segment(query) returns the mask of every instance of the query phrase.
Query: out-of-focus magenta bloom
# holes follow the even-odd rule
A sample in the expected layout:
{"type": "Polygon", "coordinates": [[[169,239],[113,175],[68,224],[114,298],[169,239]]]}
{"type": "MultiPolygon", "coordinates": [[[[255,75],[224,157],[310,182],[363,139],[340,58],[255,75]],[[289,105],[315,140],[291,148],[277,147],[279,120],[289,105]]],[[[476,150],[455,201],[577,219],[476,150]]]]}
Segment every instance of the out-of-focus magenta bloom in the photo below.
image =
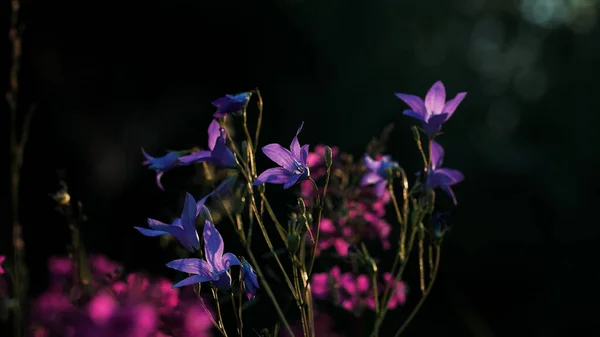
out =
{"type": "Polygon", "coordinates": [[[436,81],[427,93],[424,101],[419,97],[414,95],[399,93],[394,94],[411,108],[403,111],[403,114],[418,119],[421,123],[424,131],[430,138],[439,133],[442,126],[452,115],[467,93],[465,92],[458,93],[454,98],[446,102],[446,93],[444,85],[441,81],[436,81]]]}
{"type": "Polygon", "coordinates": [[[338,305],[346,310],[359,316],[367,309],[375,309],[375,299],[374,301],[372,286],[367,275],[363,274],[356,275],[349,272],[342,273],[337,265],[327,273],[317,273],[313,275],[311,284],[313,296],[318,299],[331,299],[338,305]]]}
{"type": "Polygon", "coordinates": [[[216,118],[225,117],[226,115],[234,113],[243,110],[246,105],[247,105],[251,95],[251,92],[245,92],[232,95],[228,94],[213,101],[211,104],[217,108],[217,109],[213,115],[216,118]]]}
{"type": "Polygon", "coordinates": [[[321,231],[317,249],[317,255],[329,248],[333,247],[340,256],[347,256],[349,247],[364,239],[379,240],[384,249],[389,249],[391,245],[388,239],[392,227],[382,218],[383,214],[380,215],[373,211],[366,205],[357,201],[347,201],[336,216],[335,220],[323,217],[321,220],[321,231]]]}
{"type": "Polygon", "coordinates": [[[290,145],[290,150],[284,148],[279,144],[274,143],[266,145],[262,148],[263,153],[281,167],[267,169],[258,176],[252,185],[259,185],[264,183],[279,184],[284,184],[283,189],[288,189],[299,181],[307,180],[310,176],[310,170],[307,164],[308,153],[309,145],[299,146],[298,136],[302,129],[304,123],[302,123],[298,129],[297,132],[290,145]]]}
{"type": "Polygon", "coordinates": [[[430,156],[431,166],[427,173],[426,186],[429,189],[440,188],[446,192],[452,199],[456,206],[457,201],[453,191],[450,187],[464,180],[463,174],[458,170],[443,168],[441,167],[444,159],[444,150],[440,144],[433,140],[431,140],[430,147],[430,156]]]}
{"type": "MultiPolygon", "coordinates": [[[[384,280],[386,282],[379,287],[385,290],[385,286],[393,282],[390,287],[396,287],[388,305],[388,309],[393,309],[400,305],[404,305],[406,301],[407,292],[407,288],[404,282],[402,281],[395,282],[392,278],[391,273],[384,273],[384,280]]],[[[395,289],[391,288],[389,289],[395,289]]]]}
{"type": "MultiPolygon", "coordinates": [[[[177,289],[172,289],[172,283],[165,279],[155,279],[139,273],[128,274],[123,281],[111,281],[106,284],[94,282],[89,296],[72,297],[76,294],[82,294],[72,290],[80,286],[72,283],[74,276],[67,273],[69,259],[54,258],[49,262],[53,276],[51,281],[66,285],[62,288],[52,286],[33,303],[31,313],[30,326],[33,337],[53,337],[57,336],[84,337],[198,337],[211,336],[211,322],[208,314],[201,306],[193,293],[185,294],[177,289]]],[[[97,276],[112,271],[118,265],[103,256],[95,256],[91,261],[92,273],[97,276]]],[[[72,274],[76,270],[71,266],[72,274]]]]}
{"type": "MultiPolygon", "coordinates": [[[[342,337],[345,335],[335,331],[335,322],[332,317],[327,314],[323,312],[316,312],[316,309],[314,314],[315,322],[315,337],[342,337]]],[[[292,330],[296,336],[303,336],[303,331],[301,323],[298,323],[292,326],[292,330]]],[[[281,334],[286,337],[290,335],[289,334],[286,329],[282,329],[281,334]]]]}
{"type": "Polygon", "coordinates": [[[156,183],[159,188],[164,191],[164,187],[162,186],[161,179],[164,173],[178,166],[178,159],[183,152],[169,152],[165,155],[161,157],[151,157],[142,147],[142,152],[145,158],[143,165],[149,165],[149,169],[156,171],[156,183]]]}
{"type": "Polygon", "coordinates": [[[379,199],[383,196],[387,186],[387,182],[388,170],[399,167],[397,163],[391,160],[391,156],[381,156],[376,160],[372,158],[366,153],[364,156],[364,161],[368,171],[363,175],[359,184],[361,186],[374,185],[375,189],[375,194],[379,199]]]}
{"type": "Polygon", "coordinates": [[[208,162],[223,167],[228,167],[233,168],[237,166],[234,155],[231,150],[227,147],[226,142],[227,137],[226,130],[220,126],[219,122],[215,119],[210,123],[208,130],[208,146],[209,150],[200,151],[178,158],[179,163],[182,165],[188,165],[200,162],[208,162]]]}
{"type": "Polygon", "coordinates": [[[4,274],[5,272],[2,265],[6,258],[6,256],[0,255],[0,275],[4,274]]]}

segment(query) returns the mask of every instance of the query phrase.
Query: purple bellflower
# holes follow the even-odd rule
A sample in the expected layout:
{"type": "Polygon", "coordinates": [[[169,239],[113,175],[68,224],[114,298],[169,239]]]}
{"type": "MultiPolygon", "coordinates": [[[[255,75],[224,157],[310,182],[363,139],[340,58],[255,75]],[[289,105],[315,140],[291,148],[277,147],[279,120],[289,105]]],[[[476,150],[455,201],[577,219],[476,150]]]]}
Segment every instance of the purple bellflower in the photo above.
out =
{"type": "Polygon", "coordinates": [[[242,269],[242,277],[244,289],[246,295],[249,300],[253,299],[256,295],[257,291],[259,287],[257,276],[251,265],[242,257],[241,261],[242,269]]]}
{"type": "Polygon", "coordinates": [[[181,152],[171,151],[161,157],[153,157],[147,154],[142,147],[142,152],[145,158],[143,165],[149,165],[149,169],[156,171],[156,181],[157,185],[161,190],[165,190],[161,182],[162,175],[166,172],[178,166],[179,162],[178,161],[179,157],[183,154],[188,152],[186,151],[179,151],[181,152]]]}
{"type": "Polygon", "coordinates": [[[467,93],[463,92],[458,93],[454,98],[446,102],[446,93],[444,85],[441,81],[436,81],[427,93],[424,101],[419,97],[414,95],[399,93],[394,94],[408,105],[410,109],[404,110],[403,114],[420,120],[423,128],[428,137],[432,137],[439,133],[443,124],[450,118],[467,93]]]}
{"type": "Polygon", "coordinates": [[[458,183],[464,180],[464,176],[460,171],[452,169],[441,168],[444,157],[444,150],[440,144],[432,140],[430,144],[430,158],[431,166],[427,175],[426,184],[427,189],[441,188],[452,198],[455,205],[457,204],[456,198],[450,186],[458,183]]]}
{"type": "Polygon", "coordinates": [[[386,155],[381,157],[379,160],[375,160],[365,153],[364,157],[364,161],[366,166],[369,171],[363,175],[359,184],[361,186],[374,185],[375,191],[378,198],[381,198],[385,192],[387,186],[387,182],[388,170],[391,169],[398,168],[399,167],[398,163],[392,161],[390,156],[386,155]]]}
{"type": "Polygon", "coordinates": [[[217,109],[213,115],[213,117],[218,118],[224,117],[229,114],[237,112],[243,109],[247,104],[251,96],[251,92],[244,92],[233,95],[227,95],[217,99],[211,103],[211,104],[217,108],[217,109]]]}
{"type": "Polygon", "coordinates": [[[262,149],[263,153],[281,167],[268,169],[261,173],[254,182],[253,185],[258,185],[263,183],[284,184],[283,188],[287,189],[300,181],[307,179],[310,175],[310,171],[307,162],[309,145],[300,146],[298,139],[298,135],[301,131],[304,125],[303,121],[297,131],[296,135],[293,139],[290,146],[290,151],[280,145],[275,143],[266,145],[262,149]]]}
{"type": "Polygon", "coordinates": [[[203,232],[205,256],[205,260],[194,258],[179,259],[169,262],[166,266],[173,269],[194,275],[188,277],[174,285],[173,288],[204,282],[213,281],[216,287],[223,290],[227,290],[231,285],[231,277],[228,270],[233,265],[241,265],[239,259],[231,253],[227,253],[223,254],[224,248],[223,239],[213,223],[206,220],[203,232]]]}
{"type": "Polygon", "coordinates": [[[236,167],[236,163],[235,158],[231,150],[226,146],[226,133],[225,129],[221,127],[216,119],[214,119],[209,126],[208,131],[208,146],[211,151],[201,151],[184,156],[179,158],[179,163],[183,165],[187,165],[198,162],[209,162],[222,167],[236,167]]]}
{"type": "Polygon", "coordinates": [[[174,237],[188,250],[193,251],[200,248],[199,237],[195,225],[197,217],[202,210],[206,208],[205,203],[207,198],[212,195],[212,193],[205,196],[196,203],[192,195],[188,193],[186,193],[183,210],[180,218],[175,219],[171,225],[163,223],[157,220],[148,218],[148,225],[150,229],[139,227],[133,227],[144,235],[151,237],[163,235],[170,235],[174,237]]]}

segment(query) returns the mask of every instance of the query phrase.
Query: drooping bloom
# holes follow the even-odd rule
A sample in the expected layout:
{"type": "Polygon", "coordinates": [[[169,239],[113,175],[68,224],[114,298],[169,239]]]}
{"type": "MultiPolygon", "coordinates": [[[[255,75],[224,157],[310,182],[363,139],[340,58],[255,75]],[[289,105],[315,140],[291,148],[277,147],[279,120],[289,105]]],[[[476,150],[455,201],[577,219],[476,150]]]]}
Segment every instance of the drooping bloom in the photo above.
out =
{"type": "Polygon", "coordinates": [[[304,123],[302,123],[298,129],[296,134],[291,143],[289,151],[280,145],[275,143],[264,146],[262,150],[265,155],[280,166],[275,168],[268,169],[261,173],[254,182],[253,185],[258,185],[263,183],[284,184],[283,188],[287,189],[300,181],[307,179],[310,175],[310,171],[307,162],[309,145],[307,144],[301,147],[298,140],[298,135],[301,131],[304,123]]]}
{"type": "Polygon", "coordinates": [[[440,144],[432,140],[430,144],[430,156],[431,166],[428,172],[426,182],[426,187],[429,189],[442,188],[452,199],[455,205],[457,204],[456,198],[453,191],[450,187],[464,180],[463,174],[458,170],[443,168],[441,167],[444,159],[444,150],[440,144]]]}
{"type": "Polygon", "coordinates": [[[208,130],[208,145],[209,151],[201,151],[178,158],[178,162],[182,165],[187,165],[198,162],[209,162],[222,167],[236,167],[235,157],[230,149],[226,146],[226,133],[225,129],[221,127],[216,119],[210,123],[208,130]]]}
{"type": "Polygon", "coordinates": [[[446,93],[444,85],[441,81],[437,81],[428,91],[424,101],[419,97],[411,94],[396,93],[395,95],[409,105],[410,109],[404,110],[402,114],[419,119],[425,132],[430,137],[435,136],[440,130],[442,126],[452,115],[467,93],[463,92],[458,93],[454,98],[446,102],[446,93]]]}
{"type": "Polygon", "coordinates": [[[160,189],[164,191],[164,187],[162,186],[161,179],[164,173],[178,166],[178,159],[185,151],[178,152],[172,151],[161,157],[153,157],[147,154],[142,147],[142,152],[145,158],[143,165],[149,165],[149,169],[156,171],[156,181],[157,185],[160,189]]]}
{"type": "Polygon", "coordinates": [[[224,244],[220,234],[211,221],[206,221],[203,232],[205,256],[205,260],[194,258],[179,259],[169,262],[166,266],[173,269],[194,275],[188,277],[174,285],[173,288],[204,282],[212,281],[219,288],[225,290],[229,288],[231,284],[231,277],[228,270],[233,265],[241,265],[239,259],[231,253],[227,253],[223,254],[224,248],[224,244]]]}
{"type": "Polygon", "coordinates": [[[0,275],[4,274],[5,272],[2,265],[6,258],[6,256],[0,255],[0,275]]]}
{"type": "Polygon", "coordinates": [[[381,156],[380,160],[375,160],[365,153],[364,157],[364,161],[366,166],[369,171],[363,175],[359,184],[361,186],[374,185],[376,195],[380,198],[383,196],[387,186],[387,178],[389,169],[393,169],[398,167],[398,164],[396,162],[392,161],[390,156],[381,156]]]}
{"type": "Polygon", "coordinates": [[[244,289],[246,295],[249,300],[253,299],[256,295],[257,291],[259,287],[257,276],[252,267],[243,257],[241,261],[242,263],[242,277],[244,289]]]}
{"type": "Polygon", "coordinates": [[[206,200],[212,193],[207,195],[196,203],[192,195],[186,192],[186,197],[184,203],[184,207],[180,218],[175,219],[171,225],[149,218],[148,223],[149,229],[138,227],[134,227],[144,235],[152,237],[168,234],[174,237],[187,249],[191,251],[200,248],[199,237],[195,227],[196,219],[203,207],[206,200]]]}
{"type": "Polygon", "coordinates": [[[213,115],[213,117],[218,118],[223,117],[229,114],[237,112],[243,109],[247,104],[250,98],[251,94],[250,92],[245,92],[232,95],[227,94],[227,95],[217,99],[210,104],[218,108],[213,115]]]}

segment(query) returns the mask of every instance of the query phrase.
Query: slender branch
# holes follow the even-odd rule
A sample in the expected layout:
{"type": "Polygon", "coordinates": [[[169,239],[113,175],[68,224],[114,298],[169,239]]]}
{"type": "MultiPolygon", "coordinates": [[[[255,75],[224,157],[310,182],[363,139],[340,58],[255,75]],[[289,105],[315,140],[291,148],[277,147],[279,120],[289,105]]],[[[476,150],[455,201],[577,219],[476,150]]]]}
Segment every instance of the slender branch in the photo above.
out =
{"type": "Polygon", "coordinates": [[[441,247],[438,245],[436,245],[435,260],[434,268],[431,282],[429,284],[424,294],[409,316],[404,322],[402,326],[398,329],[394,336],[394,337],[398,337],[405,330],[408,325],[416,315],[425,301],[431,291],[438,274],[439,268],[439,263],[441,255],[441,247]]]}

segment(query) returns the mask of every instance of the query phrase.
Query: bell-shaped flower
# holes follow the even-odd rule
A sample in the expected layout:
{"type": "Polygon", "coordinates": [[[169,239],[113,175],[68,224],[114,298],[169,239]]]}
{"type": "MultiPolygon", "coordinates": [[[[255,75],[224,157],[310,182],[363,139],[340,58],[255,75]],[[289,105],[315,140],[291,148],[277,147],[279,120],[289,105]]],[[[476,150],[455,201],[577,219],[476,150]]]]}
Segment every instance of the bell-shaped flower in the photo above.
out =
{"type": "Polygon", "coordinates": [[[169,262],[166,266],[173,269],[193,275],[188,277],[174,285],[173,288],[204,282],[213,282],[217,288],[224,290],[229,289],[231,285],[231,277],[229,272],[229,268],[234,265],[241,265],[239,259],[231,253],[223,253],[224,249],[223,239],[213,223],[207,220],[204,227],[203,234],[204,242],[205,260],[196,258],[192,258],[180,259],[169,262]]]}
{"type": "Polygon", "coordinates": [[[164,191],[164,187],[162,186],[161,179],[164,173],[178,166],[179,163],[178,160],[181,155],[187,152],[183,151],[179,152],[173,151],[168,152],[167,154],[161,157],[153,157],[147,154],[142,147],[142,152],[145,158],[143,165],[149,165],[149,169],[156,171],[156,181],[157,185],[160,189],[164,191]]]}
{"type": "Polygon", "coordinates": [[[200,247],[199,237],[195,225],[197,217],[203,209],[207,198],[212,195],[212,193],[207,195],[196,203],[193,197],[190,193],[186,193],[183,210],[180,218],[175,219],[173,223],[169,225],[154,219],[148,219],[148,225],[150,229],[139,227],[133,227],[144,235],[152,237],[169,234],[174,237],[187,249],[191,251],[201,248],[200,247]]]}
{"type": "Polygon", "coordinates": [[[251,265],[242,257],[241,263],[242,261],[242,278],[244,289],[246,295],[249,300],[253,299],[256,295],[257,291],[259,287],[257,276],[251,265]]]}
{"type": "Polygon", "coordinates": [[[208,131],[208,145],[209,151],[201,151],[180,157],[178,162],[182,165],[189,165],[198,162],[209,162],[222,167],[236,167],[236,163],[234,155],[230,149],[226,146],[226,133],[225,129],[221,127],[216,119],[214,119],[209,126],[208,131]]]}
{"type": "Polygon", "coordinates": [[[440,144],[432,140],[430,144],[430,158],[431,166],[428,172],[426,182],[426,186],[428,189],[441,188],[451,197],[455,205],[457,204],[456,198],[450,186],[458,183],[464,180],[463,174],[458,170],[443,168],[441,167],[444,159],[444,150],[440,144]]]}
{"type": "Polygon", "coordinates": [[[213,117],[218,118],[227,116],[229,114],[237,112],[244,109],[246,105],[247,105],[251,95],[251,92],[245,92],[232,95],[227,94],[227,95],[217,99],[210,104],[218,108],[213,115],[213,117]]]}
{"type": "Polygon", "coordinates": [[[372,158],[366,153],[364,156],[364,162],[368,170],[362,177],[359,185],[361,186],[374,185],[375,193],[379,199],[383,197],[387,184],[388,171],[399,167],[398,163],[391,160],[391,156],[385,155],[376,160],[372,158]]]}
{"type": "Polygon", "coordinates": [[[266,170],[260,174],[252,185],[259,185],[263,183],[284,184],[283,188],[287,189],[300,181],[307,179],[310,175],[310,171],[307,162],[309,145],[299,146],[298,136],[302,129],[304,123],[302,123],[298,129],[296,135],[293,139],[290,146],[290,151],[279,144],[274,143],[266,145],[262,149],[263,153],[281,167],[271,168],[266,170]]]}
{"type": "Polygon", "coordinates": [[[410,109],[404,110],[403,114],[420,120],[425,133],[430,137],[434,136],[440,131],[442,126],[452,115],[467,93],[463,92],[458,93],[454,98],[446,102],[446,93],[444,85],[441,81],[436,81],[427,93],[424,101],[419,97],[411,94],[397,93],[395,95],[409,105],[410,109]]]}

